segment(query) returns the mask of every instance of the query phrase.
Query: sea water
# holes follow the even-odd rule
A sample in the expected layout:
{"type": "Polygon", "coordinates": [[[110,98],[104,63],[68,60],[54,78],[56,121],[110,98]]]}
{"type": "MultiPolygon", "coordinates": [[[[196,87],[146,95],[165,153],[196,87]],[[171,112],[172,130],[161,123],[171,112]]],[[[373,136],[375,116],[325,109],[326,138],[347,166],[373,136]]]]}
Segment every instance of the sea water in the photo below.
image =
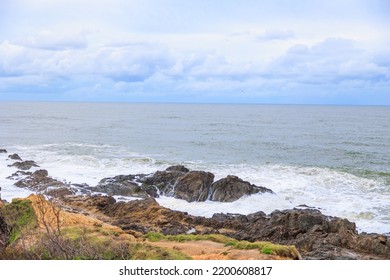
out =
{"type": "MultiPolygon", "coordinates": [[[[183,164],[193,170],[203,170],[213,172],[218,179],[228,175],[235,175],[254,184],[272,189],[277,194],[253,195],[231,203],[207,202],[189,202],[161,196],[157,202],[172,209],[185,211],[191,214],[209,217],[214,213],[238,213],[247,214],[259,211],[269,212],[307,205],[318,209],[324,214],[346,218],[356,223],[360,231],[386,233],[390,232],[390,107],[372,106],[249,105],[217,104],[87,103],[2,102],[0,106],[0,148],[5,148],[10,153],[17,153],[24,159],[34,160],[53,177],[66,182],[96,184],[104,177],[126,174],[151,173],[176,164],[183,164]]],[[[15,187],[12,180],[5,179],[17,169],[6,167],[11,163],[6,154],[0,154],[0,182],[2,198],[9,200],[15,197],[28,195],[28,191],[15,187]]]]}

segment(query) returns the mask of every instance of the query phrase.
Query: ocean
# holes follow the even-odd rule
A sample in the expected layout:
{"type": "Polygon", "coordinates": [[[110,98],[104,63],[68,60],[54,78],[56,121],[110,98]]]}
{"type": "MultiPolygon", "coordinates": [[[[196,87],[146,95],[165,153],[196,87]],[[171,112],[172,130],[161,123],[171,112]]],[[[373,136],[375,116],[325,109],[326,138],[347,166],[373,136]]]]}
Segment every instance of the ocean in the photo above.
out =
{"type": "MultiPolygon", "coordinates": [[[[235,175],[254,184],[272,189],[277,194],[253,195],[231,203],[207,202],[189,202],[167,197],[156,199],[161,205],[195,215],[210,217],[214,213],[237,213],[248,214],[258,211],[271,212],[305,205],[319,209],[323,214],[346,218],[356,223],[360,232],[390,233],[390,106],[349,106],[202,104],[116,103],[1,102],[0,107],[0,148],[8,149],[8,153],[17,153],[24,159],[34,160],[52,176],[65,182],[95,184],[102,178],[122,174],[152,173],[174,164],[182,164],[192,170],[203,170],[213,172],[217,179],[230,175],[235,175]]],[[[3,199],[26,196],[28,191],[13,186],[14,181],[5,179],[16,170],[7,166],[10,162],[5,154],[0,154],[0,177],[1,195],[3,199]]]]}

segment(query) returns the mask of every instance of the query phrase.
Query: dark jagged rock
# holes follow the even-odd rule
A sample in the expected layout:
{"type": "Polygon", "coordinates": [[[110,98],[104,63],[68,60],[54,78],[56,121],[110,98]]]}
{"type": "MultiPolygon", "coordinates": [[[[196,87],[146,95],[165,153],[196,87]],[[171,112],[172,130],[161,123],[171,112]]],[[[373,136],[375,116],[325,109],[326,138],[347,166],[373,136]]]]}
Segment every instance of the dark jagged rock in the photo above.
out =
{"type": "Polygon", "coordinates": [[[22,160],[19,155],[15,153],[15,154],[10,155],[7,157],[13,160],[17,160],[22,161],[22,160]]]}
{"type": "Polygon", "coordinates": [[[204,201],[208,198],[209,190],[214,179],[214,174],[209,172],[199,171],[191,171],[179,177],[176,181],[174,188],[174,197],[176,198],[183,199],[189,202],[198,201],[204,201]]]}
{"type": "Polygon", "coordinates": [[[59,188],[50,188],[45,190],[44,193],[44,194],[49,196],[52,197],[62,197],[66,196],[75,195],[76,194],[76,190],[66,187],[61,187],[59,188]]]}
{"type": "Polygon", "coordinates": [[[11,165],[8,166],[11,167],[15,167],[21,170],[28,170],[32,168],[33,167],[39,167],[35,162],[31,160],[26,160],[28,161],[16,162],[11,165]]]}
{"type": "Polygon", "coordinates": [[[241,197],[258,193],[273,193],[273,191],[264,187],[257,186],[249,183],[249,182],[244,181],[238,177],[229,175],[225,178],[219,180],[215,182],[211,185],[210,192],[210,200],[214,201],[225,202],[231,202],[240,199],[241,197]]]}
{"type": "Polygon", "coordinates": [[[7,153],[7,150],[5,149],[0,149],[0,153],[7,153]]]}
{"type": "Polygon", "coordinates": [[[182,165],[173,165],[175,166],[171,166],[165,169],[167,170],[164,171],[175,171],[184,173],[188,173],[190,170],[184,166],[182,165]]]}
{"type": "Polygon", "coordinates": [[[85,211],[125,230],[130,232],[137,231],[144,233],[152,231],[167,234],[183,234],[192,231],[201,234],[220,233],[240,240],[255,241],[267,241],[289,245],[295,245],[305,259],[390,259],[390,238],[383,235],[373,234],[358,234],[354,223],[342,218],[324,216],[320,211],[311,209],[275,211],[268,215],[261,211],[250,215],[230,214],[214,214],[212,218],[196,217],[184,212],[171,210],[161,206],[152,198],[126,202],[117,202],[109,197],[66,197],[61,199],[65,204],[81,212],[85,211]]]}
{"type": "Polygon", "coordinates": [[[32,172],[28,171],[24,171],[18,170],[18,171],[14,173],[10,176],[9,176],[5,179],[17,180],[21,180],[23,177],[32,175],[32,172]]]}
{"type": "Polygon", "coordinates": [[[151,186],[143,185],[137,182],[140,175],[121,175],[110,178],[106,178],[102,179],[96,187],[92,188],[93,191],[106,193],[109,195],[117,195],[144,198],[151,196],[154,197],[158,197],[157,189],[151,186]]]}
{"type": "Polygon", "coordinates": [[[144,184],[144,185],[148,185],[153,186],[158,189],[160,194],[166,196],[174,196],[173,190],[176,182],[178,178],[190,171],[183,166],[172,166],[163,171],[158,171],[151,175],[146,176],[140,179],[140,182],[144,184]]]}
{"type": "Polygon", "coordinates": [[[14,184],[15,186],[23,188],[27,188],[34,191],[39,192],[40,192],[44,191],[50,187],[55,188],[60,188],[60,187],[64,188],[69,187],[69,186],[62,182],[52,178],[48,176],[48,174],[47,170],[41,169],[43,170],[38,170],[34,172],[30,175],[25,178],[18,181],[14,184]]]}
{"type": "Polygon", "coordinates": [[[279,243],[295,245],[306,259],[365,259],[390,258],[390,245],[386,240],[371,236],[357,233],[355,224],[345,219],[334,217],[325,216],[318,210],[307,209],[303,210],[294,209],[292,210],[276,211],[265,217],[261,215],[257,220],[249,221],[248,216],[238,215],[224,217],[224,213],[214,217],[214,218],[220,221],[224,219],[227,226],[234,228],[236,232],[230,236],[238,239],[251,241],[260,240],[266,240],[279,243]]]}

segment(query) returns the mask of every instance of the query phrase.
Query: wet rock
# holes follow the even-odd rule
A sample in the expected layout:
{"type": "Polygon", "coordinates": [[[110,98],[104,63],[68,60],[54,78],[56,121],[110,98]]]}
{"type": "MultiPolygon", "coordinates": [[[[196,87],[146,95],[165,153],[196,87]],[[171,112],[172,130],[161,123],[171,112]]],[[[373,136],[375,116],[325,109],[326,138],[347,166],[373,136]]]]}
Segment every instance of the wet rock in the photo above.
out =
{"type": "Polygon", "coordinates": [[[15,167],[21,170],[28,170],[32,168],[33,167],[39,167],[35,162],[31,160],[26,160],[28,161],[16,162],[11,165],[8,166],[11,167],[15,167]]]}
{"type": "Polygon", "coordinates": [[[186,220],[189,216],[185,213],[168,209],[161,206],[152,198],[126,202],[118,202],[109,206],[104,209],[104,214],[109,216],[115,218],[115,225],[117,225],[124,229],[130,229],[140,231],[144,233],[151,231],[161,232],[166,234],[170,233],[174,233],[178,234],[187,232],[190,228],[189,224],[186,220]]]}
{"type": "Polygon", "coordinates": [[[209,172],[199,171],[191,171],[186,173],[178,178],[174,187],[174,197],[176,198],[183,199],[189,202],[198,201],[204,201],[208,198],[210,187],[213,182],[214,178],[214,174],[209,172]]]}
{"type": "Polygon", "coordinates": [[[212,183],[210,190],[210,200],[214,201],[225,202],[231,202],[240,199],[241,197],[258,193],[273,193],[272,190],[268,189],[264,187],[257,186],[245,181],[236,176],[231,176],[231,175],[212,183]]]}
{"type": "Polygon", "coordinates": [[[173,165],[175,166],[171,166],[165,169],[167,170],[164,171],[175,171],[184,173],[188,173],[190,170],[184,166],[182,165],[173,165]]]}
{"type": "Polygon", "coordinates": [[[10,176],[9,175],[6,179],[16,180],[20,180],[24,177],[32,175],[32,172],[28,171],[22,171],[18,170],[18,171],[14,173],[10,176]]]}
{"type": "Polygon", "coordinates": [[[144,186],[136,181],[138,180],[137,175],[119,175],[114,177],[102,179],[96,187],[92,189],[93,191],[106,193],[109,195],[131,196],[132,197],[145,198],[150,196],[157,197],[157,189],[151,186],[144,186]]]}
{"type": "Polygon", "coordinates": [[[73,195],[76,193],[76,190],[74,190],[70,188],[60,187],[62,188],[50,188],[45,191],[44,194],[49,196],[52,197],[63,197],[73,195]]]}
{"type": "Polygon", "coordinates": [[[22,160],[18,154],[14,153],[14,154],[8,156],[8,158],[12,159],[13,160],[17,160],[22,161],[22,160]]]}
{"type": "Polygon", "coordinates": [[[151,175],[146,176],[142,178],[140,178],[140,182],[145,185],[154,186],[159,192],[159,194],[170,197],[174,196],[173,190],[176,183],[177,179],[187,173],[189,170],[182,166],[172,166],[163,171],[158,171],[151,175]]]}
{"type": "Polygon", "coordinates": [[[62,182],[52,178],[49,176],[47,170],[41,169],[43,170],[38,170],[34,172],[30,175],[25,178],[18,181],[14,184],[15,186],[23,188],[27,188],[34,191],[39,192],[45,191],[48,187],[57,188],[63,187],[64,188],[69,188],[69,186],[62,182]]]}
{"type": "Polygon", "coordinates": [[[7,150],[5,149],[0,149],[0,153],[7,153],[7,150]]]}

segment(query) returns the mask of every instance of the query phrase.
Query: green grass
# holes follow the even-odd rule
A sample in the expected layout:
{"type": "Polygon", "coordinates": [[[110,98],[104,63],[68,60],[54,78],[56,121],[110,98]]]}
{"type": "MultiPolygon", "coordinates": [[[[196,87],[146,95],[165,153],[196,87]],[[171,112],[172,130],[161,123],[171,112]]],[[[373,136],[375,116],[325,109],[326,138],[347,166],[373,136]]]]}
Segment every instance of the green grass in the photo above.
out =
{"type": "Polygon", "coordinates": [[[27,200],[18,199],[14,199],[11,203],[4,206],[1,210],[1,214],[3,218],[11,230],[8,241],[9,244],[12,244],[20,238],[24,233],[30,229],[37,227],[37,220],[34,209],[31,204],[31,201],[27,200]]]}
{"type": "Polygon", "coordinates": [[[164,240],[178,242],[183,242],[194,241],[207,240],[219,243],[226,243],[230,241],[234,241],[234,239],[228,237],[223,235],[217,234],[198,235],[192,234],[167,235],[165,235],[158,233],[154,232],[150,232],[146,234],[145,233],[144,238],[145,238],[152,242],[155,242],[164,240]]]}
{"type": "Polygon", "coordinates": [[[269,242],[256,242],[240,241],[234,240],[236,241],[231,241],[227,243],[225,243],[225,246],[230,246],[237,249],[258,249],[261,253],[266,254],[278,255],[278,256],[291,258],[294,259],[299,259],[300,255],[298,251],[295,246],[291,245],[284,245],[276,244],[269,242]]]}

